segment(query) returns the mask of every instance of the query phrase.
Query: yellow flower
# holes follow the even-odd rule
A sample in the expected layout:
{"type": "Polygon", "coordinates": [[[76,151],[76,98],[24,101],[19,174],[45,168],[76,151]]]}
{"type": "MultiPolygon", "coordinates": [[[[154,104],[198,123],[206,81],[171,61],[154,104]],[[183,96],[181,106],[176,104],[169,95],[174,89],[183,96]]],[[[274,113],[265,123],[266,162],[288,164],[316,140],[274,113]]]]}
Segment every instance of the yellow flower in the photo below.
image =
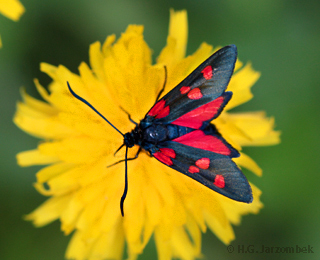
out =
{"type": "MultiPolygon", "coordinates": [[[[117,41],[114,35],[108,36],[102,48],[99,42],[92,44],[89,51],[91,68],[83,62],[79,67],[79,75],[74,74],[62,66],[55,67],[46,63],[41,63],[41,70],[49,75],[53,80],[49,87],[49,94],[35,79],[35,85],[45,102],[37,100],[22,92],[24,102],[19,102],[14,121],[21,129],[43,140],[35,150],[22,152],[16,155],[20,166],[41,165],[48,165],[37,173],[37,182],[34,187],[42,194],[51,198],[26,217],[39,227],[59,219],[65,234],[73,234],[65,256],[70,259],[121,259],[126,243],[128,259],[137,259],[153,234],[155,241],[159,259],[163,260],[175,258],[192,259],[201,256],[201,233],[209,229],[226,244],[235,238],[232,225],[240,222],[242,214],[257,213],[262,206],[259,199],[261,191],[252,184],[254,202],[249,204],[233,201],[176,172],[145,153],[140,153],[139,158],[128,162],[128,176],[129,188],[125,204],[125,217],[121,216],[119,205],[124,186],[124,164],[120,163],[109,168],[107,166],[124,158],[123,150],[114,156],[114,152],[123,143],[123,138],[109,125],[93,111],[71,95],[65,82],[69,81],[74,91],[94,105],[97,110],[124,133],[131,131],[134,125],[128,120],[128,116],[120,108],[129,111],[133,120],[139,122],[154,103],[156,97],[164,82],[164,64],[168,70],[166,92],[174,87],[213,52],[213,47],[204,42],[194,54],[185,57],[187,38],[187,15],[185,11],[175,12],[171,10],[169,34],[166,47],[162,51],[155,65],[152,65],[151,51],[143,39],[143,26],[130,25],[117,41]]],[[[248,65],[243,66],[237,61],[236,72],[227,89],[234,92],[233,98],[223,113],[214,122],[221,133],[233,146],[240,150],[243,145],[267,145],[279,143],[279,133],[273,130],[273,119],[266,118],[263,112],[229,113],[228,110],[251,99],[252,95],[250,89],[260,75],[248,65]]],[[[236,161],[239,165],[247,168],[261,176],[261,170],[249,156],[243,154],[236,161]]],[[[138,146],[129,150],[129,157],[133,157],[137,151],[138,146]]]]}
{"type": "MultiPolygon", "coordinates": [[[[18,21],[20,17],[24,12],[25,10],[22,4],[17,0],[0,0],[0,13],[9,18],[15,21],[18,21]]],[[[0,36],[0,48],[2,47],[2,43],[1,38],[0,36]]]]}

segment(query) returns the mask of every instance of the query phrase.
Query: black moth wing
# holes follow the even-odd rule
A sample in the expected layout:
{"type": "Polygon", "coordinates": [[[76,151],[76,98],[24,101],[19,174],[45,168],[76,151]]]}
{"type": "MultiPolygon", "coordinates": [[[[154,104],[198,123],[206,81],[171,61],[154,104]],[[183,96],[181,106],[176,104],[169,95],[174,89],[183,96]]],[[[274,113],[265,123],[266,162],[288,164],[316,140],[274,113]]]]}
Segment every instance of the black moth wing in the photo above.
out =
{"type": "Polygon", "coordinates": [[[216,52],[201,64],[188,76],[174,88],[158,101],[156,103],[149,111],[146,115],[145,121],[151,121],[157,124],[161,124],[162,123],[167,124],[177,119],[183,115],[201,106],[214,100],[222,95],[226,89],[232,75],[237,57],[237,49],[235,45],[230,45],[222,48],[216,52]],[[189,98],[189,94],[196,88],[201,92],[202,97],[198,98],[196,94],[195,98],[189,98]],[[187,89],[189,87],[189,91],[185,93],[187,89]],[[162,108],[157,108],[157,106],[162,108]]]}
{"type": "MultiPolygon", "coordinates": [[[[169,139],[152,143],[144,142],[142,148],[146,149],[158,160],[168,166],[186,175],[207,187],[231,199],[242,202],[251,203],[253,199],[252,195],[252,191],[247,179],[231,158],[239,156],[239,153],[221,137],[213,125],[209,124],[210,121],[218,116],[233,94],[225,91],[232,75],[237,57],[237,50],[235,44],[222,48],[211,56],[199,66],[179,84],[156,103],[149,111],[146,116],[141,122],[142,127],[153,125],[167,125],[168,128],[175,124],[178,135],[174,134],[168,134],[169,139]]],[[[156,131],[153,135],[157,135],[156,131]]]]}
{"type": "MultiPolygon", "coordinates": [[[[158,145],[161,151],[161,148],[172,149],[175,154],[174,158],[168,158],[172,161],[162,162],[173,169],[178,171],[186,175],[209,188],[229,198],[240,202],[251,203],[253,199],[251,187],[245,176],[238,167],[231,159],[230,156],[220,154],[188,146],[172,141],[168,141],[158,145]],[[207,169],[202,169],[198,166],[197,161],[206,159],[210,162],[207,169]],[[189,171],[194,168],[196,170],[189,171]]],[[[221,139],[221,137],[215,136],[217,137],[221,139]]]]}

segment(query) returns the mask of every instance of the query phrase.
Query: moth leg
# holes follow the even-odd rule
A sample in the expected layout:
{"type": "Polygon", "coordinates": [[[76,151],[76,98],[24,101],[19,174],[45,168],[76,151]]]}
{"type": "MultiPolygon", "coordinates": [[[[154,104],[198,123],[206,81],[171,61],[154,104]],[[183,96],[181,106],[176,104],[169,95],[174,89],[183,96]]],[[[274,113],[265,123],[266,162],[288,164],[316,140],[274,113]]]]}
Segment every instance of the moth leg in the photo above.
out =
{"type": "Polygon", "coordinates": [[[131,116],[125,109],[120,106],[120,110],[121,109],[127,114],[130,121],[131,122],[137,126],[138,126],[138,122],[137,124],[134,120],[132,120],[131,116]]]}
{"type": "Polygon", "coordinates": [[[125,144],[122,144],[114,153],[114,157],[116,154],[125,144]]]}
{"type": "MultiPolygon", "coordinates": [[[[137,159],[140,152],[141,152],[142,148],[140,146],[135,156],[131,158],[127,158],[127,161],[137,159]]],[[[120,160],[112,164],[107,166],[107,168],[108,168],[122,162],[126,161],[126,159],[121,159],[123,160],[120,160]]]]}
{"type": "Polygon", "coordinates": [[[165,78],[164,83],[160,91],[157,96],[155,103],[157,102],[164,90],[166,85],[167,79],[167,70],[166,66],[164,66],[165,78]]]}

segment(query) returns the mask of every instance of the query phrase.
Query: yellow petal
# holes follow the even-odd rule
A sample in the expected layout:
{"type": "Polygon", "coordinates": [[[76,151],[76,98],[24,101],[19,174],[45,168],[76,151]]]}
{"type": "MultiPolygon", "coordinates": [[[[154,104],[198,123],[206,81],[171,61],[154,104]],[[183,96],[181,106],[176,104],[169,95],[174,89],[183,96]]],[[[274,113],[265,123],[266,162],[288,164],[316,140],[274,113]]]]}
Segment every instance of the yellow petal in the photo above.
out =
{"type": "MultiPolygon", "coordinates": [[[[34,79],[34,82],[38,92],[44,100],[50,103],[50,97],[48,93],[44,87],[39,83],[38,79],[34,79]]],[[[53,109],[55,109],[52,106],[50,107],[53,109]]]]}
{"type": "Polygon", "coordinates": [[[123,232],[121,232],[121,228],[120,223],[122,222],[118,221],[120,222],[116,225],[114,227],[109,233],[101,233],[93,247],[90,255],[90,259],[113,259],[118,260],[122,259],[123,251],[125,243],[123,232]]]}
{"type": "Polygon", "coordinates": [[[263,205],[260,200],[261,192],[257,187],[250,183],[251,189],[252,187],[253,198],[253,202],[249,204],[235,201],[225,197],[221,196],[221,204],[223,208],[223,209],[231,223],[235,224],[239,224],[242,216],[250,213],[257,214],[263,206],[263,205]]]}
{"type": "Polygon", "coordinates": [[[168,69],[167,87],[165,92],[167,92],[177,85],[178,84],[187,76],[200,64],[207,58],[209,57],[212,52],[212,46],[205,43],[202,43],[198,49],[195,53],[189,56],[173,65],[171,65],[165,64],[169,68],[168,69]]]}
{"type": "MultiPolygon", "coordinates": [[[[95,233],[104,232],[108,233],[112,230],[119,219],[121,220],[119,203],[123,190],[123,171],[114,171],[114,169],[107,174],[100,171],[93,171],[88,173],[92,175],[98,172],[100,172],[100,178],[95,180],[90,184],[80,189],[74,198],[85,206],[78,219],[76,226],[79,229],[93,232],[93,226],[95,226],[95,233]]],[[[120,170],[123,170],[122,166],[120,170]]]]}
{"type": "MultiPolygon", "coordinates": [[[[77,227],[83,230],[89,230],[96,221],[97,221],[98,217],[100,218],[99,223],[100,221],[100,231],[107,233],[111,231],[120,219],[122,222],[122,216],[120,216],[120,208],[119,204],[120,200],[123,190],[118,189],[117,192],[112,193],[112,189],[106,190],[103,198],[106,202],[101,215],[97,214],[99,213],[91,210],[94,210],[93,206],[88,206],[92,204],[90,202],[82,214],[77,224],[77,227]]],[[[123,185],[123,180],[118,179],[116,183],[120,185],[120,181],[123,185]]],[[[111,178],[108,178],[108,182],[105,182],[105,185],[112,186],[108,184],[111,178]]]]}
{"type": "Polygon", "coordinates": [[[188,215],[188,219],[187,221],[186,228],[194,244],[194,253],[197,257],[201,257],[201,232],[199,226],[198,226],[196,221],[193,219],[191,215],[188,215]]]}
{"type": "Polygon", "coordinates": [[[62,232],[63,230],[66,236],[67,235],[71,233],[74,229],[76,222],[77,219],[79,215],[83,209],[84,205],[78,201],[74,199],[70,199],[72,200],[68,202],[68,206],[62,213],[60,218],[62,223],[61,228],[62,232]]]}
{"type": "Polygon", "coordinates": [[[171,260],[172,258],[172,250],[170,240],[167,239],[167,236],[164,236],[165,232],[165,231],[161,230],[163,229],[163,226],[158,226],[155,230],[154,235],[155,243],[156,243],[158,259],[161,260],[171,260]]]}
{"type": "Polygon", "coordinates": [[[59,162],[59,158],[55,156],[50,156],[42,154],[39,150],[35,149],[37,150],[31,150],[18,153],[16,157],[17,157],[17,163],[21,166],[26,167],[24,166],[39,165],[51,164],[54,163],[59,162]]]}
{"type": "MultiPolygon", "coordinates": [[[[141,171],[144,175],[145,180],[148,181],[143,185],[150,185],[150,187],[156,190],[162,202],[163,203],[159,205],[161,212],[159,225],[165,227],[157,232],[165,232],[160,236],[169,238],[175,226],[180,226],[186,223],[186,214],[185,209],[183,203],[183,198],[180,193],[174,185],[175,181],[175,177],[177,173],[154,159],[150,159],[145,155],[147,162],[145,167],[145,171],[141,171]]],[[[151,207],[148,204],[147,207],[151,207]]],[[[155,204],[153,207],[157,206],[155,204]]]]}
{"type": "Polygon", "coordinates": [[[31,213],[26,216],[25,219],[28,220],[32,221],[35,226],[40,227],[45,225],[59,218],[62,212],[68,207],[68,203],[72,195],[68,194],[68,195],[57,197],[53,197],[49,199],[31,213]]]}
{"type": "Polygon", "coordinates": [[[73,235],[67,249],[65,257],[68,259],[87,259],[90,251],[91,251],[93,244],[96,240],[90,240],[84,239],[81,231],[76,231],[73,235]]]}
{"type": "MultiPolygon", "coordinates": [[[[112,95],[106,85],[102,83],[90,69],[87,64],[83,63],[79,66],[80,77],[81,75],[81,80],[83,84],[75,86],[75,90],[84,98],[90,103],[103,115],[108,115],[108,120],[114,122],[119,116],[120,109],[117,104],[112,97],[112,95]]],[[[73,98],[82,108],[88,109],[88,112],[93,112],[92,110],[87,108],[84,104],[73,98]]],[[[92,116],[97,120],[99,116],[96,114],[92,116]]],[[[105,126],[109,125],[105,122],[104,122],[105,126]]]]}
{"type": "Polygon", "coordinates": [[[18,21],[21,16],[25,11],[25,9],[23,5],[17,0],[0,0],[0,13],[1,13],[5,16],[15,21],[18,21]]]}
{"type": "Polygon", "coordinates": [[[28,133],[37,137],[44,138],[57,138],[67,136],[74,133],[71,129],[61,124],[57,116],[57,110],[48,104],[33,98],[22,92],[23,97],[25,101],[24,103],[20,102],[17,105],[17,111],[15,115],[13,120],[16,125],[28,133]],[[37,127],[33,126],[37,125],[37,127]]]}
{"type": "Polygon", "coordinates": [[[210,213],[206,211],[204,211],[204,217],[207,225],[212,231],[223,243],[228,244],[233,240],[235,239],[235,236],[233,230],[229,221],[225,221],[225,223],[223,223],[219,222],[215,216],[210,213]]]}
{"type": "Polygon", "coordinates": [[[178,258],[188,260],[192,260],[196,258],[194,257],[197,257],[195,250],[196,251],[190,240],[188,235],[183,227],[176,227],[172,235],[171,244],[173,248],[173,256],[178,258]]]}
{"type": "Polygon", "coordinates": [[[151,183],[146,183],[146,186],[144,190],[144,197],[145,201],[147,218],[150,222],[150,224],[154,227],[158,224],[159,224],[162,214],[163,206],[162,199],[157,189],[154,188],[151,183]]]}
{"type": "MultiPolygon", "coordinates": [[[[92,70],[95,74],[100,82],[105,83],[106,81],[105,72],[103,66],[104,61],[104,57],[100,49],[101,49],[101,44],[100,42],[96,42],[92,44],[91,44],[89,49],[89,53],[90,63],[92,70]]],[[[113,39],[112,42],[114,41],[115,37],[115,35],[114,35],[107,37],[107,41],[110,42],[111,37],[113,39]]]]}
{"type": "Polygon", "coordinates": [[[110,147],[107,141],[100,139],[95,139],[87,137],[73,137],[75,138],[70,138],[59,141],[43,143],[39,145],[39,151],[49,156],[58,157],[65,162],[83,164],[81,163],[85,163],[89,164],[103,158],[107,153],[110,158],[112,156],[111,153],[116,150],[115,146],[110,147]]]}
{"type": "Polygon", "coordinates": [[[25,106],[28,107],[33,110],[33,114],[35,114],[36,115],[41,113],[47,116],[52,116],[57,114],[58,112],[58,110],[48,104],[44,102],[34,98],[30,96],[26,93],[24,89],[21,89],[21,95],[23,99],[24,103],[25,106]]]}
{"type": "Polygon", "coordinates": [[[161,52],[157,60],[158,63],[162,64],[166,64],[169,68],[185,57],[186,49],[187,45],[188,31],[187,12],[184,10],[175,12],[172,8],[170,11],[169,34],[167,40],[167,45],[161,52]]]}
{"type": "Polygon", "coordinates": [[[253,96],[251,92],[251,88],[259,78],[260,77],[260,73],[253,70],[250,63],[235,73],[232,77],[228,86],[227,91],[232,91],[233,93],[232,99],[230,101],[225,107],[225,111],[232,109],[232,108],[244,103],[250,100],[253,96]]]}
{"type": "MultiPolygon", "coordinates": [[[[187,206],[195,219],[199,219],[198,215],[203,215],[203,218],[207,226],[225,243],[229,243],[234,238],[234,234],[231,226],[219,202],[221,195],[196,182],[192,179],[184,175],[178,173],[176,174],[178,181],[173,180],[172,183],[181,183],[182,180],[190,190],[190,194],[193,198],[193,204],[190,203],[190,200],[185,193],[182,197],[186,200],[181,204],[187,206]],[[197,208],[197,203],[199,207],[199,202],[201,203],[199,208],[197,208]],[[203,214],[199,214],[200,211],[203,214]]],[[[200,222],[201,224],[201,217],[200,222]]]]}
{"type": "Polygon", "coordinates": [[[64,163],[56,163],[58,164],[53,164],[42,169],[36,174],[37,180],[40,183],[44,183],[56,176],[61,174],[74,167],[72,164],[64,163]]]}
{"type": "Polygon", "coordinates": [[[185,56],[187,44],[188,36],[188,25],[187,14],[186,10],[176,11],[172,9],[170,9],[170,13],[169,32],[169,37],[176,39],[176,58],[179,60],[183,59],[185,56]]]}
{"type": "Polygon", "coordinates": [[[73,82],[77,82],[75,83],[81,84],[80,78],[65,67],[61,65],[57,67],[46,63],[41,63],[40,66],[40,70],[45,73],[49,76],[54,80],[51,84],[49,88],[52,94],[61,94],[58,92],[67,92],[67,87],[66,82],[68,81],[72,83],[73,82]]]}
{"type": "MultiPolygon", "coordinates": [[[[133,178],[129,176],[128,180],[131,188],[129,189],[128,196],[124,204],[124,211],[125,216],[123,224],[126,235],[126,239],[128,242],[129,250],[129,254],[134,254],[134,255],[138,254],[142,252],[142,243],[141,238],[145,220],[145,214],[143,201],[138,198],[141,198],[141,185],[137,183],[137,181],[132,182],[133,178]],[[135,192],[130,192],[130,189],[132,190],[135,192]]],[[[134,176],[137,177],[139,176],[134,176]]]]}
{"type": "Polygon", "coordinates": [[[248,169],[254,173],[259,176],[262,176],[262,170],[254,160],[247,155],[241,152],[241,156],[233,159],[237,164],[248,169]]]}
{"type": "MultiPolygon", "coordinates": [[[[121,104],[122,108],[127,111],[129,111],[134,120],[140,120],[146,113],[154,103],[157,93],[162,86],[164,81],[164,69],[159,67],[151,67],[151,51],[143,39],[143,26],[129,26],[126,31],[114,45],[108,56],[104,61],[104,71],[107,71],[106,78],[108,87],[111,91],[111,95],[117,104],[121,104]],[[143,95],[137,95],[135,94],[142,90],[143,90],[143,95]],[[129,65],[134,64],[134,66],[129,65]]],[[[121,114],[118,105],[118,114],[121,114]]]]}
{"type": "Polygon", "coordinates": [[[230,128],[235,128],[239,131],[235,131],[229,134],[230,137],[242,146],[272,145],[280,143],[279,135],[280,137],[280,131],[274,131],[274,119],[266,117],[264,112],[248,112],[246,113],[231,113],[229,114],[225,113],[221,115],[221,120],[225,120],[230,128]]]}
{"type": "MultiPolygon", "coordinates": [[[[45,189],[45,185],[41,184],[39,181],[37,186],[36,184],[36,188],[40,190],[38,191],[46,195],[53,195],[58,196],[66,194],[71,192],[79,188],[79,183],[75,180],[78,180],[74,177],[79,177],[75,175],[80,173],[83,173],[75,169],[71,169],[71,170],[63,172],[63,174],[60,174],[54,177],[47,181],[47,185],[50,187],[45,189]]],[[[80,174],[79,179],[81,176],[80,174]]]]}
{"type": "Polygon", "coordinates": [[[66,259],[95,259],[93,260],[102,259],[113,259],[118,260],[122,259],[123,250],[124,246],[124,238],[121,229],[120,223],[116,224],[113,230],[108,233],[102,233],[97,237],[88,237],[84,232],[80,231],[75,232],[69,244],[66,254],[66,259]]]}
{"type": "Polygon", "coordinates": [[[114,34],[107,36],[107,37],[102,47],[102,51],[105,58],[106,58],[110,55],[111,55],[112,50],[112,46],[116,39],[116,36],[114,34]]]}

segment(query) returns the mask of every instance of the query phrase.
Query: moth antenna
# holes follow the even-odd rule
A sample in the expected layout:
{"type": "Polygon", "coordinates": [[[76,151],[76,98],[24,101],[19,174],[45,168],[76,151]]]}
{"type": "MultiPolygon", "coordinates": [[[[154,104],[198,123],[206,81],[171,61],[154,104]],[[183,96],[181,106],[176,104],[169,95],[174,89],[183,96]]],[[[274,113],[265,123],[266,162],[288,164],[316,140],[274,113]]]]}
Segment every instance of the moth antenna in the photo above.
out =
{"type": "MultiPolygon", "coordinates": [[[[67,82],[68,88],[71,94],[76,98],[85,104],[89,107],[95,112],[109,124],[118,132],[123,136],[125,135],[119,130],[108,120],[96,109],[86,100],[75,93],[72,89],[68,81],[67,82]]],[[[123,208],[124,204],[124,201],[126,197],[128,189],[127,167],[127,160],[128,146],[126,146],[125,161],[125,186],[123,194],[120,201],[120,205],[121,215],[124,216],[124,212],[123,208]]],[[[119,147],[119,148],[116,152],[120,150],[124,145],[123,143],[123,145],[119,147]]],[[[130,115],[129,118],[130,120],[130,115]]]]}
{"type": "Polygon", "coordinates": [[[128,146],[126,146],[125,161],[125,186],[123,194],[120,201],[120,208],[122,217],[124,217],[124,211],[123,207],[124,205],[124,201],[126,197],[128,189],[127,171],[127,160],[128,146]]]}
{"type": "Polygon", "coordinates": [[[157,102],[164,90],[166,85],[167,79],[167,68],[164,64],[164,69],[165,79],[162,87],[160,91],[157,96],[156,101],[157,102]]]}
{"type": "Polygon", "coordinates": [[[138,126],[138,122],[137,124],[134,120],[132,120],[131,116],[125,109],[120,106],[120,110],[121,109],[127,114],[130,121],[131,122],[137,126],[138,126]]]}
{"type": "Polygon", "coordinates": [[[119,130],[108,120],[96,109],[87,101],[86,100],[75,93],[70,86],[68,80],[67,82],[68,88],[71,94],[76,98],[88,106],[102,118],[118,132],[123,136],[125,135],[119,130]]]}

